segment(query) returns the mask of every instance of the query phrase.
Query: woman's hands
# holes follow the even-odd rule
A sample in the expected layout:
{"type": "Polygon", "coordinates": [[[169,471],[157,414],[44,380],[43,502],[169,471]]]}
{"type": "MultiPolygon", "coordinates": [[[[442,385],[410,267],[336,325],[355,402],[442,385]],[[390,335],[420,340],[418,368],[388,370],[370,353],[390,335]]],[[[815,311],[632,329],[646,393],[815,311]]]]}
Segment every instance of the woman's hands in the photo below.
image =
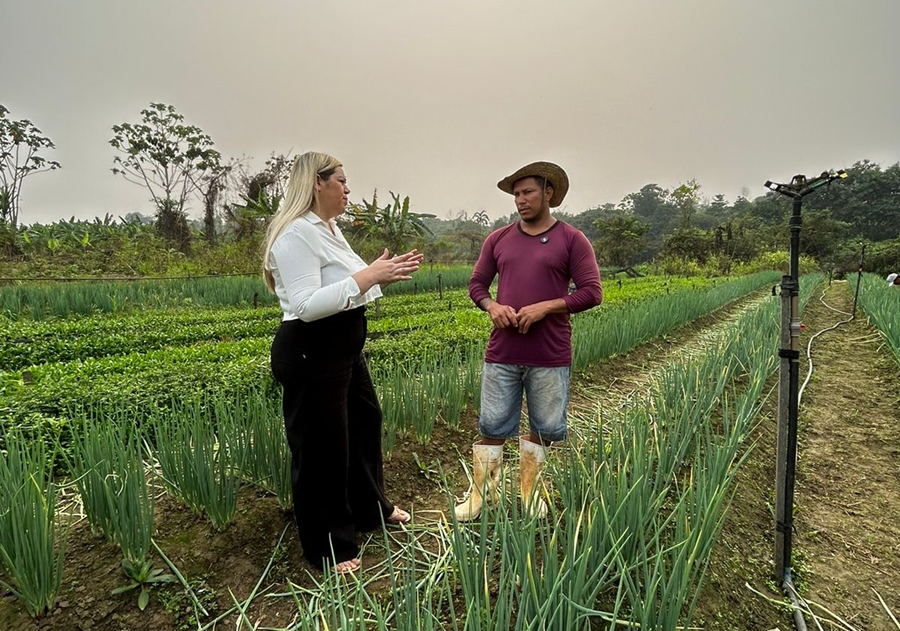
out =
{"type": "Polygon", "coordinates": [[[413,272],[417,271],[424,258],[424,254],[417,254],[416,248],[404,254],[391,256],[386,248],[381,256],[368,267],[375,273],[379,285],[384,286],[399,281],[410,280],[413,272]]]}
{"type": "Polygon", "coordinates": [[[353,275],[362,294],[377,284],[383,287],[398,281],[411,280],[411,274],[418,270],[420,265],[424,258],[424,254],[420,254],[414,249],[404,254],[391,255],[386,248],[382,255],[363,270],[353,275]]]}

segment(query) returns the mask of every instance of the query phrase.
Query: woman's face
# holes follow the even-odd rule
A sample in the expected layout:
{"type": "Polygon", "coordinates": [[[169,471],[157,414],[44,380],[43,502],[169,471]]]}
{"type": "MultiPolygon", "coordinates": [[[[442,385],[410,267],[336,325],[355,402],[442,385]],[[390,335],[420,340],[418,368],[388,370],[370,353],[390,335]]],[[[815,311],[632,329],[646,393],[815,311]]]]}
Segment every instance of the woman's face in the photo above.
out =
{"type": "Polygon", "coordinates": [[[344,212],[348,202],[348,195],[350,190],[347,186],[347,180],[342,167],[337,167],[334,172],[326,181],[317,176],[318,205],[324,219],[330,219],[339,216],[344,212]]]}

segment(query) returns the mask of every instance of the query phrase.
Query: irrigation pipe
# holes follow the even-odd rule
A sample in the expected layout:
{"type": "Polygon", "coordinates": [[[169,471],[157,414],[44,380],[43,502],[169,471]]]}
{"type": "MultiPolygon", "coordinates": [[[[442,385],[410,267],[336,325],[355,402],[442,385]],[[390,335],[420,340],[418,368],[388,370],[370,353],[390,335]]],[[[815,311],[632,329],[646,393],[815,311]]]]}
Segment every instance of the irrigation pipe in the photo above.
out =
{"type": "Polygon", "coordinates": [[[839,314],[849,316],[846,320],[842,320],[831,326],[819,331],[810,338],[807,345],[807,354],[808,370],[807,375],[803,383],[800,387],[798,393],[798,407],[806,386],[810,380],[814,370],[811,354],[812,343],[818,336],[830,331],[836,330],[840,326],[852,322],[855,318],[855,314],[851,314],[841,311],[830,306],[824,302],[824,290],[819,300],[826,308],[839,314]]]}

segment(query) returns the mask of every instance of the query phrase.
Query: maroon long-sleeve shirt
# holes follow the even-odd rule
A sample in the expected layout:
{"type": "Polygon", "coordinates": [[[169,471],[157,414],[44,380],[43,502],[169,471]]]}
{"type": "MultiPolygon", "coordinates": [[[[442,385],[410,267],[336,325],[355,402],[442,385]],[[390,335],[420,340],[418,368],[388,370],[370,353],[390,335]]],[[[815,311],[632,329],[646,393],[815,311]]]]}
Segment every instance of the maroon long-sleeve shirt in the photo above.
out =
{"type": "Polygon", "coordinates": [[[526,334],[522,334],[514,327],[493,330],[488,345],[485,361],[530,366],[557,367],[571,365],[571,327],[569,314],[584,311],[601,303],[602,293],[600,274],[592,246],[582,232],[562,221],[557,221],[550,229],[538,235],[528,235],[520,229],[518,222],[492,232],[485,241],[469,283],[469,296],[477,304],[490,297],[489,288],[495,276],[499,275],[496,301],[517,310],[525,306],[543,301],[561,298],[565,300],[569,313],[552,313],[533,325],[526,334]],[[569,293],[570,279],[576,286],[575,292],[569,293]]]}

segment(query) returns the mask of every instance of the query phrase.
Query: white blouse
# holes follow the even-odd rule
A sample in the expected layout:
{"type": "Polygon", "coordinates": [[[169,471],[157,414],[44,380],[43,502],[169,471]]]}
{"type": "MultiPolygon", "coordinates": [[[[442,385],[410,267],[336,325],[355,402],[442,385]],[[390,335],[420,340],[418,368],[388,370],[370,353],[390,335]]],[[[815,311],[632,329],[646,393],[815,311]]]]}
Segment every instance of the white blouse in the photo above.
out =
{"type": "Polygon", "coordinates": [[[367,267],[366,263],[354,252],[333,220],[327,223],[314,213],[310,212],[291,223],[272,244],[269,266],[275,282],[275,290],[283,311],[283,320],[300,320],[310,322],[367,304],[383,295],[378,284],[362,295],[355,280],[351,275],[367,267]]]}

